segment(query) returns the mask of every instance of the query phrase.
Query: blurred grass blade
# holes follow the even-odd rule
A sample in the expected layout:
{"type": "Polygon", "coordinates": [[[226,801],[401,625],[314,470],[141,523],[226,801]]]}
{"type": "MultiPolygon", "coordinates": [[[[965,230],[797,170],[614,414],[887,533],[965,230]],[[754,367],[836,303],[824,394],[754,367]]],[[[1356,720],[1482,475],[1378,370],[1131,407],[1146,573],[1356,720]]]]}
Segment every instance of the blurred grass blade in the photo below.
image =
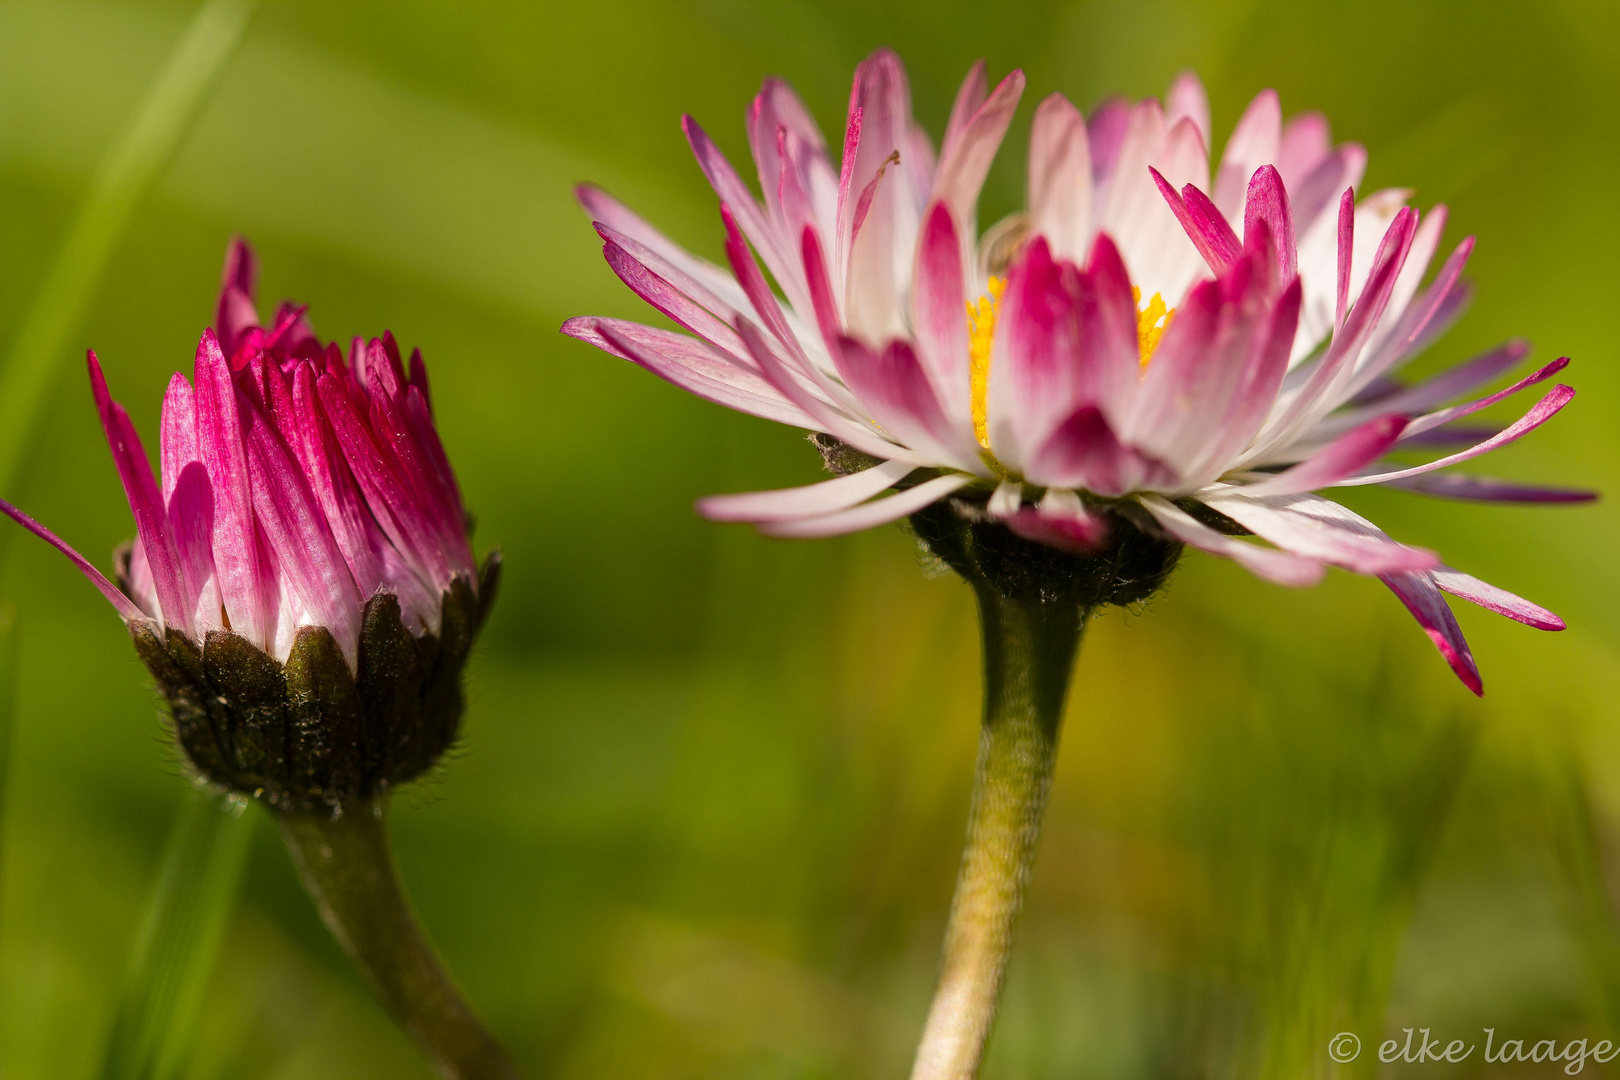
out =
{"type": "Polygon", "coordinates": [[[0,898],[4,895],[5,850],[4,843],[8,801],[10,766],[13,738],[12,732],[15,697],[15,678],[17,643],[17,629],[15,607],[8,601],[0,601],[0,898]]]}
{"type": "Polygon", "coordinates": [[[225,925],[233,906],[253,824],[226,800],[191,790],[185,797],[172,830],[158,880],[142,922],[120,996],[100,1075],[103,1080],[173,1080],[185,1067],[225,925]]]}
{"type": "Polygon", "coordinates": [[[98,167],[65,240],[0,370],[0,491],[10,491],[42,405],[66,359],[66,339],[79,320],[115,246],[133,212],[182,141],[243,34],[256,0],[208,0],[194,18],[125,130],[98,167]]]}
{"type": "Polygon", "coordinates": [[[1545,802],[1544,821],[1565,907],[1587,974],[1596,1017],[1606,1037],[1620,1031],[1620,924],[1605,862],[1613,857],[1613,837],[1606,829],[1590,783],[1575,749],[1565,747],[1546,768],[1541,794],[1545,802]]]}
{"type": "MultiPolygon", "coordinates": [[[[131,215],[175,152],[242,37],[256,0],[208,0],[196,15],[127,127],[99,166],[63,243],[0,369],[0,489],[11,490],[41,408],[66,357],[65,340],[80,317],[131,215]]],[[[115,1016],[102,1071],[103,1078],[155,1080],[176,1076],[185,1061],[200,1012],[202,997],[237,886],[249,833],[247,825],[221,810],[218,800],[189,792],[170,840],[158,885],[146,913],[115,1016]]],[[[11,623],[7,619],[0,647],[0,808],[3,813],[10,730],[11,623]]]]}

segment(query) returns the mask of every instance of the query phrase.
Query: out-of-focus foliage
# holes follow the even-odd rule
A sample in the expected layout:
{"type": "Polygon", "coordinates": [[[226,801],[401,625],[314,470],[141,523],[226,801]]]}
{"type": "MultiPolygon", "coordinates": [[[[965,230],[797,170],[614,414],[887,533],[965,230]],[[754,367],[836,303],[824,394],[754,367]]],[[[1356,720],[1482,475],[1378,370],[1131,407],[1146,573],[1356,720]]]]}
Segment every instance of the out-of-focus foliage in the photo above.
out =
{"type": "MultiPolygon", "coordinates": [[[[899,3],[604,0],[582,4],[267,1],[199,124],[132,224],[68,352],[93,344],[148,439],[167,374],[190,363],[230,233],[247,232],[265,257],[265,293],[308,300],[327,335],[394,331],[431,361],[437,411],[485,543],[507,552],[507,587],[474,664],[466,742],[440,776],[397,800],[399,859],[421,913],[474,1001],[535,1077],[886,1077],[902,1074],[928,998],[966,808],[980,692],[971,597],[955,580],[925,577],[899,529],[814,545],[771,542],[693,518],[694,496],[815,479],[816,456],[793,432],[711,407],[554,332],[572,313],[642,314],[604,265],[568,186],[598,180],[698,250],[719,254],[715,201],[686,152],[676,119],[689,110],[740,160],[743,110],[763,75],[789,77],[828,127],[840,123],[852,66],[874,46],[894,45],[910,66],[920,115],[937,132],[970,61],[1028,71],[1031,96],[986,192],[985,222],[1017,205],[1029,107],[1054,89],[1089,107],[1107,93],[1152,94],[1188,65],[1207,79],[1220,133],[1264,85],[1370,147],[1370,184],[1413,186],[1418,204],[1449,203],[1454,237],[1477,232],[1475,309],[1420,365],[1438,365],[1523,333],[1546,359],[1568,352],[1580,397],[1556,422],[1488,462],[1497,473],[1613,488],[1620,479],[1610,298],[1620,287],[1620,221],[1606,192],[1620,167],[1620,19],[1600,3],[899,3]]],[[[1328,1036],[1355,1030],[1365,1050],[1341,1075],[1372,1076],[1377,1041],[1413,1025],[1453,1039],[1604,1037],[1620,1017],[1620,953],[1607,885],[1620,865],[1620,750],[1612,708],[1620,624],[1612,507],[1484,509],[1361,491],[1352,504],[1459,566],[1552,606],[1573,629],[1547,636],[1470,609],[1459,613],[1485,671],[1487,698],[1470,698],[1385,589],[1345,574],[1295,594],[1194,554],[1148,610],[1099,618],[1084,645],[1035,884],[987,1074],[994,1078],[1329,1075],[1328,1036]]],[[[13,537],[3,589],[24,615],[0,905],[0,1075],[16,1080],[92,1077],[184,784],[118,620],[56,554],[13,537]]],[[[13,3],[0,6],[0,342],[11,345],[94,169],[195,11],[187,4],[13,3]]],[[[190,1079],[427,1076],[325,935],[272,836],[260,836],[204,1000],[190,1079]]],[[[132,529],[85,390],[71,381],[38,416],[42,436],[11,498],[100,559],[132,529]]]]}
{"type": "Polygon", "coordinates": [[[32,438],[67,355],[66,341],[80,325],[109,259],[133,216],[179,148],[241,40],[254,4],[252,0],[215,0],[202,6],[157,74],[132,117],[98,165],[56,255],[43,275],[0,368],[0,483],[10,488],[32,445],[32,438]]]}
{"type": "Polygon", "coordinates": [[[251,830],[241,818],[242,802],[197,791],[183,801],[163,855],[160,872],[136,934],[134,949],[117,1001],[102,1060],[101,1080],[175,1080],[189,1063],[222,936],[236,897],[251,830]]]}
{"type": "Polygon", "coordinates": [[[10,765],[15,697],[15,684],[18,629],[15,608],[8,603],[0,603],[0,874],[4,873],[5,847],[5,818],[7,787],[10,776],[10,765]]]}

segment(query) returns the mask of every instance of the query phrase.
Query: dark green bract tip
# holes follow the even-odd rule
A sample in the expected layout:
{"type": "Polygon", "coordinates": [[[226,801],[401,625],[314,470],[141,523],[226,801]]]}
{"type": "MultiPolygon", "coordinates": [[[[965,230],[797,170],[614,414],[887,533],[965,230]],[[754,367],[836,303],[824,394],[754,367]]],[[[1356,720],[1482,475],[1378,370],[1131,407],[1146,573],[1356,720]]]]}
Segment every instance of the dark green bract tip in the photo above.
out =
{"type": "Polygon", "coordinates": [[[285,665],[230,631],[210,631],[202,647],[172,629],[162,641],[150,626],[132,626],[135,647],[169,706],[176,741],[199,777],[226,790],[263,801],[279,810],[339,810],[380,795],[427,772],[455,740],[464,706],[461,672],[497,592],[501,561],[495,552],[482,564],[476,596],[469,581],[457,579],[443,597],[440,633],[416,636],[404,626],[397,597],[381,593],[366,604],[359,641],[358,671],[352,673],[331,633],[323,627],[301,627],[285,665]]]}

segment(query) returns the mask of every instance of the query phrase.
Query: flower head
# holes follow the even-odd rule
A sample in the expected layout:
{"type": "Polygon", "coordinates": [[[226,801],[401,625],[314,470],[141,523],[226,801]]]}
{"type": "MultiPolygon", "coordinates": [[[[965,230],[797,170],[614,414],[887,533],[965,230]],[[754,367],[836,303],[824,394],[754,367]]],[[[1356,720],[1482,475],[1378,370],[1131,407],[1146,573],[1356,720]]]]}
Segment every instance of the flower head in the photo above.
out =
{"type": "Polygon", "coordinates": [[[761,203],[693,121],[685,124],[694,152],[720,198],[730,272],[688,254],[600,190],[580,191],[620,279],[691,335],[605,318],[572,318],[563,329],[715,402],[833,437],[861,467],[810,488],[712,497],[698,505],[710,519],[750,521],[772,536],[836,535],[914,515],[942,501],[965,521],[993,521],[1025,539],[1067,552],[1097,552],[1133,529],[1234,559],[1269,581],[1312,584],[1332,565],[1379,577],[1403,600],[1467,686],[1480,690],[1477,668],[1441,593],[1450,593],[1545,630],[1564,626],[1551,612],[1444,565],[1434,553],[1400,543],[1316,490],[1378,483],[1457,498],[1573,502],[1589,494],[1436,472],[1516,440],[1563,408],[1574,390],[1557,384],[1514,425],[1486,430],[1456,422],[1562,370],[1561,358],[1502,391],[1447,406],[1522,361],[1528,349],[1517,341],[1420,383],[1392,377],[1461,314],[1469,292],[1460,275],[1474,242],[1466,238],[1422,287],[1447,217],[1444,206],[1419,215],[1400,190],[1355,197],[1367,160],[1361,146],[1334,143],[1319,113],[1284,121],[1275,92],[1262,92],[1244,113],[1211,173],[1209,104],[1195,76],[1178,77],[1164,101],[1106,102],[1088,118],[1058,94],[1040,103],[1030,137],[1027,210],[977,235],[976,197],[1024,86],[1016,71],[991,92],[980,63],[961,86],[938,157],[911,118],[904,73],[894,55],[881,51],[858,67],[838,166],[802,104],[782,82],[768,80],[749,113],[749,135],[765,199],[761,203]],[[1386,463],[1386,454],[1441,446],[1461,449],[1419,465],[1386,463]],[[755,253],[782,290],[771,291],[755,253]]]}
{"type": "Polygon", "coordinates": [[[460,670],[492,597],[500,560],[492,555],[481,573],[474,560],[460,492],[432,419],[426,371],[419,351],[405,364],[391,334],[352,342],[348,352],[316,338],[301,307],[283,303],[269,325],[261,324],[253,303],[258,266],[250,247],[237,240],[228,252],[215,327],[202,333],[191,380],[175,372],[163,400],[157,476],[124,407],[112,400],[96,354],[87,355],[94,399],[136,524],[136,540],[119,552],[116,586],[75,551],[9,503],[0,508],[69,556],[114,605],[131,629],[139,653],[170,702],[181,747],[203,775],[223,786],[288,806],[322,803],[336,806],[418,775],[452,740],[461,710],[460,670]]]}

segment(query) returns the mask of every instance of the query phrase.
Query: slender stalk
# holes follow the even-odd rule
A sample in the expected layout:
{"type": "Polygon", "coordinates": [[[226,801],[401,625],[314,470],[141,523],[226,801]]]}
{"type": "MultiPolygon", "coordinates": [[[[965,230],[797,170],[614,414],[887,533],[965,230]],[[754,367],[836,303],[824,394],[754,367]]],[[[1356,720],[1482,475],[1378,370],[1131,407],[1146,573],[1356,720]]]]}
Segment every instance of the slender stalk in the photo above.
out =
{"type": "Polygon", "coordinates": [[[1044,601],[1030,596],[1007,598],[987,584],[976,584],[982,627],[985,680],[985,711],[966,843],[945,937],[941,974],[911,1075],[912,1080],[970,1080],[977,1076],[999,1002],[1016,921],[1032,865],[1052,776],[1064,702],[1087,611],[1072,599],[1044,601]]]}
{"type": "Polygon", "coordinates": [[[398,878],[384,823],[383,799],[355,807],[338,819],[319,813],[277,813],[278,822],[292,858],[326,925],[366,978],[397,1023],[409,1032],[447,1080],[520,1080],[516,1066],[472,1013],[420,930],[398,878]]]}

